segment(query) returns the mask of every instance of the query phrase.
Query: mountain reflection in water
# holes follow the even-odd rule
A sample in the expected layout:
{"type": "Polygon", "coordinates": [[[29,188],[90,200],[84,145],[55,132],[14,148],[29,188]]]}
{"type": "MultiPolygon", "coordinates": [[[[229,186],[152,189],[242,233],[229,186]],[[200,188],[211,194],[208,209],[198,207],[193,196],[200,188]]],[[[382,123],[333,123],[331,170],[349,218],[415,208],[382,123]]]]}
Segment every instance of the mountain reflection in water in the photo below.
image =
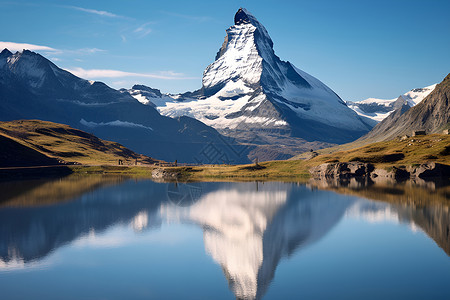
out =
{"type": "Polygon", "coordinates": [[[344,188],[333,182],[311,182],[307,185],[274,182],[226,183],[156,183],[146,180],[130,180],[114,177],[81,177],[73,176],[48,182],[1,183],[9,191],[0,198],[0,268],[12,268],[38,262],[59,248],[90,234],[100,234],[113,225],[131,224],[135,231],[150,230],[160,227],[164,223],[194,224],[202,228],[205,251],[222,269],[232,291],[237,298],[248,299],[261,299],[268,289],[280,260],[320,240],[335,227],[344,216],[349,215],[370,221],[387,220],[409,224],[411,228],[423,230],[450,256],[449,231],[450,219],[448,186],[435,186],[431,190],[409,184],[390,186],[362,186],[358,184],[347,184],[344,188]],[[332,193],[320,189],[329,189],[352,196],[333,197],[332,193]],[[359,197],[372,199],[381,201],[369,201],[359,197]]]}

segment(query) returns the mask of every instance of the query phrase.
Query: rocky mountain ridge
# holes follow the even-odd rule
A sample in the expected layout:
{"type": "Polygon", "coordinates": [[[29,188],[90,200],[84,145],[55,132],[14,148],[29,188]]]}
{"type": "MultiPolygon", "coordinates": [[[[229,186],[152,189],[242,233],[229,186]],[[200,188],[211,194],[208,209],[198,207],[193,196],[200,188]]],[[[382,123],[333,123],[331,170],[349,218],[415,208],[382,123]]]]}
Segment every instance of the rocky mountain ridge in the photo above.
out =
{"type": "Polygon", "coordinates": [[[406,104],[397,109],[381,122],[377,125],[366,135],[359,140],[373,141],[383,141],[393,139],[399,136],[406,135],[412,135],[412,131],[424,131],[427,133],[439,133],[443,130],[449,127],[450,119],[450,74],[448,74],[441,83],[437,84],[434,90],[418,104],[411,108],[406,104]]]}

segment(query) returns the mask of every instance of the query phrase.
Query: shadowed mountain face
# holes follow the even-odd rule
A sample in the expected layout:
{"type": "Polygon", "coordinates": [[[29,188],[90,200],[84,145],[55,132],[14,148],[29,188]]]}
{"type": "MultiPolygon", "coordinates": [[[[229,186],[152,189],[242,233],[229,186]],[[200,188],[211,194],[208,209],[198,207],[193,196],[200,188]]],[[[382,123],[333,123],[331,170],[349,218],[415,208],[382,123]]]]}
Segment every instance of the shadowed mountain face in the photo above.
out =
{"type": "MultiPolygon", "coordinates": [[[[139,153],[167,161],[198,162],[203,149],[210,144],[220,147],[224,153],[229,147],[223,140],[222,136],[214,129],[194,119],[187,117],[172,118],[161,116],[156,109],[150,106],[141,104],[128,94],[122,93],[100,82],[87,81],[59,68],[54,64],[39,54],[26,50],[14,54],[5,49],[0,54],[0,121],[8,121],[22,119],[37,119],[66,124],[78,129],[92,133],[100,138],[117,142],[139,153]]],[[[249,162],[245,154],[235,158],[236,162],[249,162]]],[[[232,144],[238,153],[241,149],[239,145],[232,144]]]]}
{"type": "Polygon", "coordinates": [[[450,122],[450,73],[441,83],[437,85],[431,93],[417,105],[411,108],[406,104],[396,110],[385,119],[373,128],[368,134],[361,138],[361,140],[380,141],[389,140],[402,135],[411,135],[414,130],[424,130],[428,133],[438,133],[447,127],[450,122]]]}
{"type": "MultiPolygon", "coordinates": [[[[157,228],[163,223],[179,223],[194,224],[202,229],[205,250],[222,269],[232,291],[238,299],[261,299],[267,291],[281,260],[323,239],[340,221],[346,215],[358,216],[371,221],[378,219],[392,219],[423,230],[431,237],[449,254],[448,247],[450,219],[448,205],[445,201],[446,187],[435,187],[436,193],[415,187],[412,191],[421,202],[403,202],[401,195],[405,194],[404,199],[410,199],[408,189],[389,188],[367,189],[359,186],[357,195],[385,201],[373,202],[352,197],[337,197],[333,193],[297,185],[281,183],[209,183],[167,184],[148,181],[134,181],[108,177],[98,177],[89,185],[85,178],[76,176],[50,182],[32,182],[26,185],[18,183],[9,189],[16,191],[4,196],[0,208],[0,266],[11,266],[18,263],[25,265],[41,260],[64,245],[70,244],[82,237],[100,235],[111,226],[132,226],[135,231],[157,228]],[[387,203],[395,196],[403,204],[387,203]]],[[[338,192],[353,193],[354,189],[336,187],[338,192]]],[[[323,188],[333,187],[327,183],[323,188]]]]}
{"type": "Polygon", "coordinates": [[[58,160],[49,157],[35,150],[25,146],[10,138],[0,135],[0,167],[13,167],[32,166],[55,165],[59,164],[58,160]]]}

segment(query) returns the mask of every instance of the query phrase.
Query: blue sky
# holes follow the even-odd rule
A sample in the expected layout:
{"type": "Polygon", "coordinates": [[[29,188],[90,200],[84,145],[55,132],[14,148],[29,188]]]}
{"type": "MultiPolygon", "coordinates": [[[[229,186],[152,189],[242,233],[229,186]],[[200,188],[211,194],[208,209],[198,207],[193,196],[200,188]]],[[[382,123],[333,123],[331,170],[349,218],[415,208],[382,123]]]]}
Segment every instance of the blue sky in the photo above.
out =
{"type": "Polygon", "coordinates": [[[136,82],[160,89],[164,92],[182,92],[200,88],[202,73],[206,66],[213,62],[216,53],[222,44],[226,29],[233,24],[234,14],[241,5],[251,11],[267,29],[273,40],[276,54],[283,60],[288,60],[298,67],[323,81],[345,100],[361,100],[369,97],[393,98],[413,88],[426,86],[441,81],[450,71],[450,1],[406,1],[400,0],[380,1],[281,1],[147,1],[142,0],[114,1],[0,1],[0,47],[21,48],[17,43],[27,43],[31,49],[44,55],[62,68],[71,70],[83,78],[102,81],[116,88],[124,87],[128,88],[136,82]]]}

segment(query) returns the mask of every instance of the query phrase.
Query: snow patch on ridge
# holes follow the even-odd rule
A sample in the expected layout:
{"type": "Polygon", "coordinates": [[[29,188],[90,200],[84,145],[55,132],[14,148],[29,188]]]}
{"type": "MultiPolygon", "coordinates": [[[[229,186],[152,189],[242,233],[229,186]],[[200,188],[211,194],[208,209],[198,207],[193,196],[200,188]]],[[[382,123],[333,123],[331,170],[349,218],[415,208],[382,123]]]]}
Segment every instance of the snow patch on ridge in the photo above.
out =
{"type": "Polygon", "coordinates": [[[410,91],[402,95],[403,98],[407,100],[409,104],[413,104],[411,106],[417,105],[419,103],[432,92],[435,88],[437,84],[435,84],[422,88],[417,88],[410,91]]]}

